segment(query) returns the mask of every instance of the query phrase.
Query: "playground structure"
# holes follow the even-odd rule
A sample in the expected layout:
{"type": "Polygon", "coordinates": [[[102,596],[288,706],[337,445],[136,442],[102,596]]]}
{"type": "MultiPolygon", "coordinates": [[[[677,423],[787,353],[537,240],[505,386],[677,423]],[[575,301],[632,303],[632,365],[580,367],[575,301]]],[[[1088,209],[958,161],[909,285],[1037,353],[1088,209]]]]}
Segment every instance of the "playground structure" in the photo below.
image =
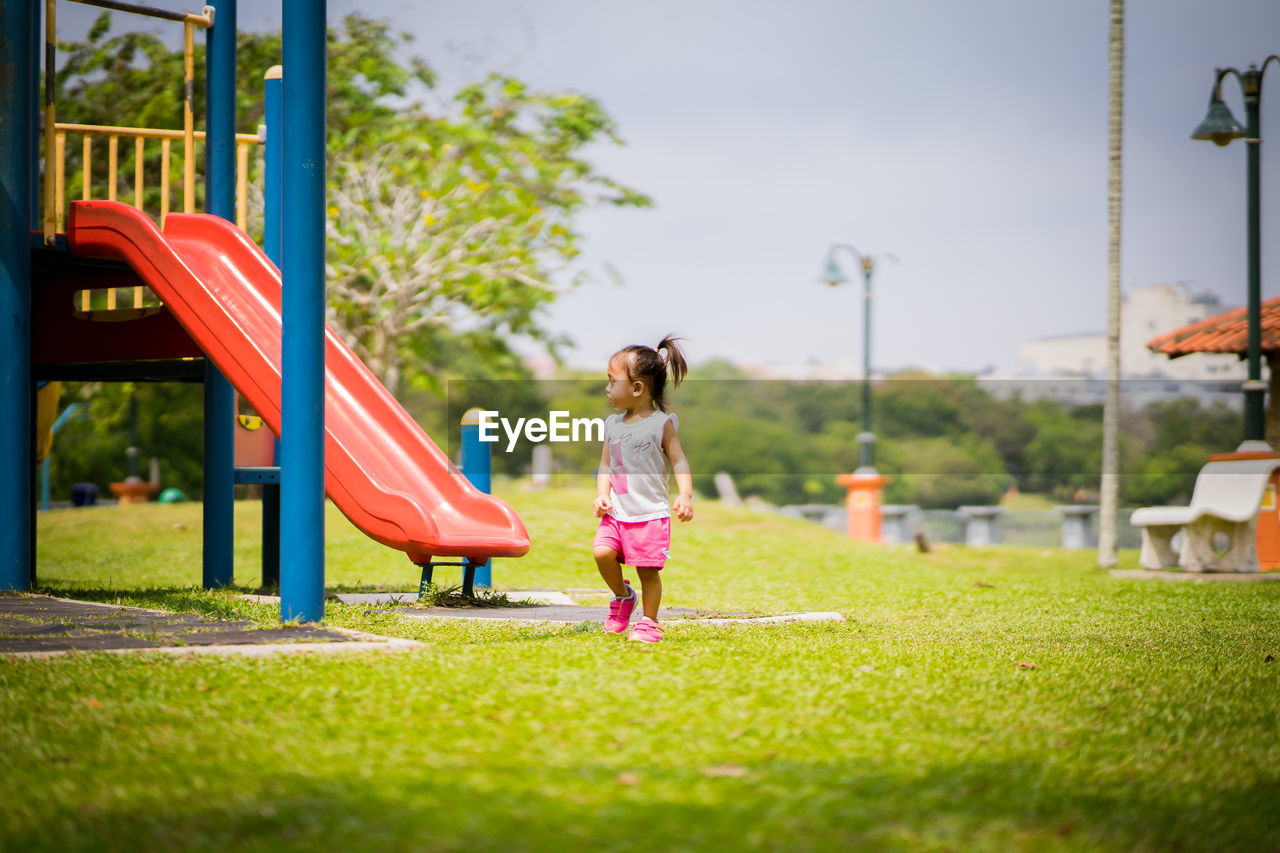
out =
{"type": "MultiPolygon", "coordinates": [[[[205,391],[204,534],[203,585],[208,588],[231,583],[233,482],[279,484],[279,574],[282,619],[320,620],[324,613],[324,494],[362,530],[421,565],[424,586],[441,557],[460,557],[468,592],[478,569],[494,556],[520,556],[530,548],[527,533],[511,507],[473,487],[334,332],[324,326],[324,168],[325,34],[324,7],[301,0],[283,0],[284,58],[289,74],[267,73],[264,246],[260,249],[230,218],[244,222],[248,152],[258,136],[234,133],[236,3],[226,0],[196,16],[164,12],[107,0],[74,0],[183,22],[187,90],[183,131],[57,124],[52,96],[45,105],[43,206],[35,205],[40,162],[35,144],[39,17],[33,0],[0,0],[0,63],[19,71],[0,83],[0,101],[30,122],[0,122],[0,351],[0,409],[10,413],[0,424],[0,464],[8,471],[31,471],[0,486],[0,588],[29,589],[34,581],[34,382],[64,380],[203,381],[205,391]],[[133,137],[139,165],[146,139],[159,139],[163,150],[160,227],[141,209],[143,169],[136,166],[133,207],[116,199],[118,142],[133,137]],[[233,462],[234,385],[280,439],[280,465],[236,470],[233,462]],[[206,133],[196,133],[190,107],[193,31],[198,26],[208,32],[206,133]],[[64,214],[65,178],[62,157],[68,132],[84,135],[85,168],[82,195],[64,214]],[[90,199],[89,158],[96,135],[109,139],[108,199],[90,199]],[[174,134],[183,138],[183,214],[169,213],[167,175],[174,134]],[[195,144],[204,136],[206,214],[194,214],[195,144]],[[290,216],[281,217],[283,198],[289,198],[290,216]]],[[[46,58],[54,58],[55,0],[45,0],[46,58]]],[[[264,502],[264,532],[275,510],[264,502]]]]}

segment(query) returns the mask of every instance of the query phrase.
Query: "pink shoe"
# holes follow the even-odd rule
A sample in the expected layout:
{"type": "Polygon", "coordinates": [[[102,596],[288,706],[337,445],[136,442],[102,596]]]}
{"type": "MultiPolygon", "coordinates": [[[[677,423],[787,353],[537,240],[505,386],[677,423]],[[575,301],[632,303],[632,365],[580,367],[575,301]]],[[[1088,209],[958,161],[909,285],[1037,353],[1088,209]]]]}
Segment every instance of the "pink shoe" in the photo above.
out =
{"type": "Polygon", "coordinates": [[[605,630],[617,634],[625,633],[628,626],[638,598],[628,582],[623,581],[630,595],[625,598],[614,598],[609,605],[609,615],[603,626],[605,630]]]}
{"type": "Polygon", "coordinates": [[[646,617],[642,617],[630,633],[628,640],[650,643],[656,643],[663,641],[663,627],[657,622],[646,617]]]}

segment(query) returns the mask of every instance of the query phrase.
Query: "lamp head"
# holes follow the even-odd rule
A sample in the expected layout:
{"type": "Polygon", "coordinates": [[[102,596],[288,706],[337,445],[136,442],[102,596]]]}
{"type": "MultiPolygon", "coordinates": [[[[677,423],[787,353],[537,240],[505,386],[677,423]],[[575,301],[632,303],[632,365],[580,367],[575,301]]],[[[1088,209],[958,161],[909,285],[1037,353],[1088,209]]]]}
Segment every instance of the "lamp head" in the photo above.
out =
{"type": "Polygon", "coordinates": [[[1215,96],[1211,100],[1207,114],[1191,135],[1191,139],[1212,141],[1219,146],[1225,146],[1235,139],[1246,137],[1246,131],[1235,119],[1224,101],[1215,96]]]}
{"type": "Polygon", "coordinates": [[[833,287],[848,281],[847,277],[844,276],[838,264],[835,260],[834,256],[829,255],[823,272],[818,280],[833,287]]]}

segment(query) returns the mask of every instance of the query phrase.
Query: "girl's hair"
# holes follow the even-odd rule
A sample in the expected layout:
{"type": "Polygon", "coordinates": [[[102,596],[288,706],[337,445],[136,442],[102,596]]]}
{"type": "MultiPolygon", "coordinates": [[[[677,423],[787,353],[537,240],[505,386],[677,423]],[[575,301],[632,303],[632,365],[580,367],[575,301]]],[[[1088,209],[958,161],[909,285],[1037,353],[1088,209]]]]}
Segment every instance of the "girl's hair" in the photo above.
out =
{"type": "Polygon", "coordinates": [[[611,357],[610,364],[624,367],[630,381],[643,381],[648,388],[655,404],[661,411],[666,411],[666,379],[669,371],[676,387],[682,382],[688,371],[687,363],[676,342],[683,339],[667,334],[656,348],[639,345],[625,347],[611,357]]]}

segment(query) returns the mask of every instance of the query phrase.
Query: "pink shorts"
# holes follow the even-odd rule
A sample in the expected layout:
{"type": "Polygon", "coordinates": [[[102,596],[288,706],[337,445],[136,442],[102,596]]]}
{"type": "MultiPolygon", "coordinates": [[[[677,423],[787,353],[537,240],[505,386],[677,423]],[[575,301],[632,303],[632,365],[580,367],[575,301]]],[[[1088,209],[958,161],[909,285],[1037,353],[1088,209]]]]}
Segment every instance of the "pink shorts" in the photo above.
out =
{"type": "Polygon", "coordinates": [[[619,562],[633,567],[662,568],[669,556],[670,538],[670,518],[666,517],[644,521],[634,522],[619,521],[609,514],[602,517],[592,547],[606,546],[614,550],[619,556],[619,562]]]}

